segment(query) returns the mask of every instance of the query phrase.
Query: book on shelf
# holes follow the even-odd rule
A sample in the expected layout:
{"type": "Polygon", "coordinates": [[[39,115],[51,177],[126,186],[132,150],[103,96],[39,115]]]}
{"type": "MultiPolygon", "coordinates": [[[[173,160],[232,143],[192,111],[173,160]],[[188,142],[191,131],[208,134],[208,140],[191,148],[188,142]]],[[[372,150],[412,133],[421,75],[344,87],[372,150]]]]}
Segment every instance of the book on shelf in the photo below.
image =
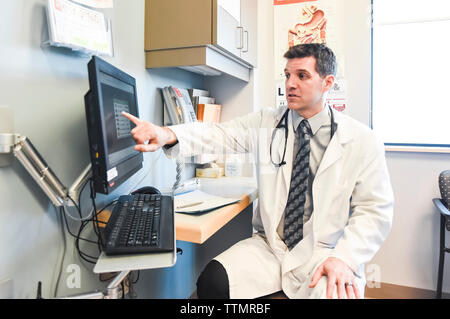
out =
{"type": "Polygon", "coordinates": [[[209,91],[198,89],[191,88],[193,89],[188,89],[188,93],[189,93],[191,100],[192,98],[200,96],[209,97],[209,91]]]}
{"type": "Polygon", "coordinates": [[[198,104],[213,104],[217,101],[214,99],[216,98],[210,97],[210,92],[205,90],[199,89],[188,89],[188,92],[192,102],[195,113],[197,114],[198,110],[198,104]]]}
{"type": "Polygon", "coordinates": [[[171,87],[166,87],[161,90],[163,95],[165,111],[164,113],[165,117],[164,122],[165,125],[175,125],[183,123],[195,122],[197,121],[197,117],[193,107],[192,102],[189,95],[188,90],[174,87],[170,86],[171,87]]]}
{"type": "Polygon", "coordinates": [[[206,123],[218,123],[220,122],[221,114],[221,110],[222,106],[218,104],[199,104],[198,107],[197,117],[198,121],[206,123]]]}

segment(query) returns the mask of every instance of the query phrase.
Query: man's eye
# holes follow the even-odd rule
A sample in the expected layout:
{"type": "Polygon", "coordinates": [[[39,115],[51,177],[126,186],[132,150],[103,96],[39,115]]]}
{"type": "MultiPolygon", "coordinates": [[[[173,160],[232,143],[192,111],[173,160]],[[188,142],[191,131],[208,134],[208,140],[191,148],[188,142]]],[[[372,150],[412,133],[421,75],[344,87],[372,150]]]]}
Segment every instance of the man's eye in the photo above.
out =
{"type": "Polygon", "coordinates": [[[307,78],[307,75],[303,73],[300,73],[299,76],[300,79],[303,80],[307,78]]]}
{"type": "Polygon", "coordinates": [[[285,74],[286,79],[289,79],[290,75],[289,74],[285,74]]]}

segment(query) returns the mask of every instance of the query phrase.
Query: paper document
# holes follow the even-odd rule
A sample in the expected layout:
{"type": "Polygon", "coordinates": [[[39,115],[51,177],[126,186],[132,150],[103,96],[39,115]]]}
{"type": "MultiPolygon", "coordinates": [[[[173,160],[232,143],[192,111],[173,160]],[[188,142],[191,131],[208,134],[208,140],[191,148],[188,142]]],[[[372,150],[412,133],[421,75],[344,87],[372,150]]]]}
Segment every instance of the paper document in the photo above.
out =
{"type": "Polygon", "coordinates": [[[48,16],[50,32],[50,40],[52,45],[56,45],[68,47],[73,49],[84,50],[92,52],[96,52],[107,55],[112,55],[112,51],[111,35],[109,32],[109,26],[103,13],[90,9],[66,0],[48,0],[48,16]]]}
{"type": "Polygon", "coordinates": [[[174,197],[174,209],[176,213],[185,213],[189,214],[204,213],[229,205],[239,202],[241,198],[227,198],[213,195],[203,192],[199,190],[195,190],[195,191],[183,194],[178,195],[174,197]]]}

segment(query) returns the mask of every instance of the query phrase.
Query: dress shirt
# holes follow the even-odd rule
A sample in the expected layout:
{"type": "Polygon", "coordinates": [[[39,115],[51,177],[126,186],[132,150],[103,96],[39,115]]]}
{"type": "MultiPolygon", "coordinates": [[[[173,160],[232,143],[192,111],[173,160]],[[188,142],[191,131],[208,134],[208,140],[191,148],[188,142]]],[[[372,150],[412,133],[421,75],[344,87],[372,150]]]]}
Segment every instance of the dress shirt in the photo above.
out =
{"type": "MultiPolygon", "coordinates": [[[[305,224],[312,214],[314,209],[312,198],[312,185],[316,174],[326,149],[330,141],[331,127],[331,121],[330,112],[328,107],[324,107],[321,112],[320,112],[308,120],[313,134],[310,140],[310,168],[304,213],[304,219],[303,224],[305,224]]],[[[297,137],[297,130],[301,122],[304,118],[295,111],[291,110],[293,121],[293,128],[297,137]]],[[[284,223],[285,211],[278,226],[277,232],[281,239],[284,240],[284,223]]],[[[294,145],[294,156],[296,156],[299,145],[298,137],[297,139],[296,137],[294,145]]]]}

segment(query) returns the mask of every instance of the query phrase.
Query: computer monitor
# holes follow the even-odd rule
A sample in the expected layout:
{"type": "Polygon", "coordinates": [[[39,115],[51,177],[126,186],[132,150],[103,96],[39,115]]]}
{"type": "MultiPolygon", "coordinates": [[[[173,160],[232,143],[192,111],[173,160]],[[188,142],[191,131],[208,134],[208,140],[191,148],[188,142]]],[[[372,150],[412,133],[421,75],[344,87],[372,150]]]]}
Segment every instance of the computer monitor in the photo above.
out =
{"type": "Polygon", "coordinates": [[[122,110],[139,118],[137,101],[136,82],[134,78],[103,60],[94,56],[88,64],[90,90],[85,96],[85,104],[93,179],[96,193],[108,194],[115,189],[142,168],[143,154],[134,150],[135,143],[131,134],[134,124],[126,118],[121,115],[122,110]]]}

